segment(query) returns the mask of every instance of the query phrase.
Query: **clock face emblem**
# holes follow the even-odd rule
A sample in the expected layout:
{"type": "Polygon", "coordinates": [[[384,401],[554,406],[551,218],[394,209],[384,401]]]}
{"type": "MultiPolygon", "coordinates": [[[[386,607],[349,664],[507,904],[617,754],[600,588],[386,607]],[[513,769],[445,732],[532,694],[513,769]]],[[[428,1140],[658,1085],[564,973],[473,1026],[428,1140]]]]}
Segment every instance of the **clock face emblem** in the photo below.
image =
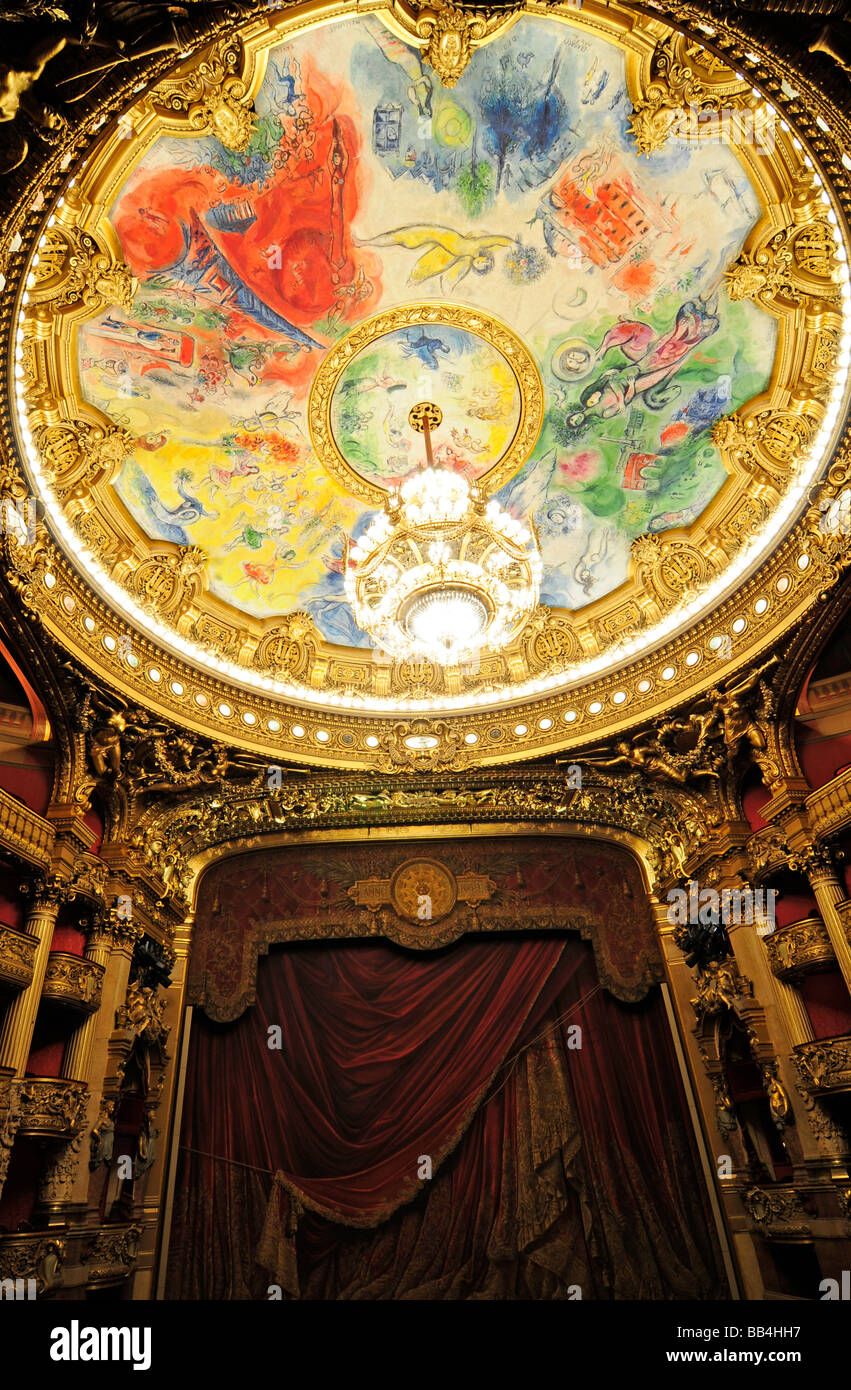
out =
{"type": "Polygon", "coordinates": [[[411,922],[427,924],[445,917],[454,907],[457,896],[457,886],[454,876],[444,867],[432,860],[412,860],[400,866],[391,879],[390,892],[392,905],[400,916],[411,922]]]}

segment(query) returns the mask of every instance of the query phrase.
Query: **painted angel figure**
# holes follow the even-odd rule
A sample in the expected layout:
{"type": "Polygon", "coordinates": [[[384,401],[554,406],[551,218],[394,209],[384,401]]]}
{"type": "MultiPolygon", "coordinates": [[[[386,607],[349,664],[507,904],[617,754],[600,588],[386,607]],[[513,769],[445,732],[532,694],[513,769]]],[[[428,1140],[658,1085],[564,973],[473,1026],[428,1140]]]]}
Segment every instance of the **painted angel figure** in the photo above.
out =
{"type": "Polygon", "coordinates": [[[439,276],[442,293],[447,293],[460,283],[471,271],[479,275],[488,274],[495,266],[494,249],[514,245],[514,238],[495,234],[461,233],[451,228],[435,225],[415,224],[394,229],[369,239],[364,243],[379,246],[399,246],[422,252],[409,277],[409,284],[420,284],[439,276]]]}

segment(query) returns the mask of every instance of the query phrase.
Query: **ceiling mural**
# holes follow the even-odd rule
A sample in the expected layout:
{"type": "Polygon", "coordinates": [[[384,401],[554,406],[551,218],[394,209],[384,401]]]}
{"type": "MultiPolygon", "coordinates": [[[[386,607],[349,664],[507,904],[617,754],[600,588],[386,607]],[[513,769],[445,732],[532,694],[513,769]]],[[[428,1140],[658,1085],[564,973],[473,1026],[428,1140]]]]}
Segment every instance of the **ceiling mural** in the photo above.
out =
{"type": "Polygon", "coordinates": [[[635,538],[689,526],[705,511],[728,477],[711,427],[770,386],[778,323],[760,305],[728,296],[723,278],[761,213],[740,159],[726,143],[673,140],[648,157],[636,152],[622,49],[565,25],[525,18],[487,45],[451,87],[375,16],[310,31],[271,50],[248,143],[234,150],[211,135],[157,138],[115,194],[108,216],[137,288],[126,308],[111,305],[77,331],[78,368],[83,397],[131,435],[134,445],[112,485],[148,538],[203,550],[212,594],[259,618],[306,610],[328,642],[365,647],[343,589],[344,547],[366,529],[379,503],[365,504],[357,479],[388,490],[421,465],[423,443],[407,424],[410,405],[433,399],[444,413],[434,441],[436,463],[474,480],[492,479],[500,505],[519,519],[533,519],[543,560],[541,602],[576,613],[624,583],[635,538]],[[543,384],[543,416],[533,449],[513,456],[511,477],[496,468],[518,431],[523,393],[512,365],[485,332],[437,322],[385,330],[358,350],[336,381],[329,419],[334,446],[353,474],[329,473],[312,441],[308,410],[312,381],[328,351],[369,316],[422,301],[465,306],[497,318],[526,345],[543,384]]]}
{"type": "Polygon", "coordinates": [[[691,702],[697,738],[707,691],[745,669],[761,670],[767,645],[804,614],[845,562],[838,525],[849,491],[835,460],[851,382],[851,278],[833,134],[802,125],[794,95],[757,51],[729,67],[730,53],[630,7],[554,5],[490,13],[377,1],[368,13],[342,18],[328,0],[268,11],[190,51],[105,113],[84,159],[57,159],[66,182],[34,187],[14,348],[19,489],[42,507],[35,552],[3,537],[22,597],[55,637],[125,698],[214,738],[293,760],[390,771],[441,770],[579,748],[617,734],[619,757],[639,722],[691,702]]]}

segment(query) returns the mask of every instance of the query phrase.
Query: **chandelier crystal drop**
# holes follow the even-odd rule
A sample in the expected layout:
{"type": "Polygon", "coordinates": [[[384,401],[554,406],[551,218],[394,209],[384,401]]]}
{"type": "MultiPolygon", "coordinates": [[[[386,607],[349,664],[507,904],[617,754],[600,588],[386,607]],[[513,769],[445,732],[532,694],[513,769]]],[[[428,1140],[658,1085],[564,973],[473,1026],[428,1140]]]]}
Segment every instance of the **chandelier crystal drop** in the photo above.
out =
{"type": "Polygon", "coordinates": [[[483,650],[504,648],[521,632],[538,603],[542,566],[533,528],[517,520],[487,496],[479,486],[446,469],[427,467],[409,478],[389,496],[385,509],[348,549],[344,587],[359,626],[371,635],[380,648],[398,660],[423,659],[443,665],[461,664],[483,650]]]}

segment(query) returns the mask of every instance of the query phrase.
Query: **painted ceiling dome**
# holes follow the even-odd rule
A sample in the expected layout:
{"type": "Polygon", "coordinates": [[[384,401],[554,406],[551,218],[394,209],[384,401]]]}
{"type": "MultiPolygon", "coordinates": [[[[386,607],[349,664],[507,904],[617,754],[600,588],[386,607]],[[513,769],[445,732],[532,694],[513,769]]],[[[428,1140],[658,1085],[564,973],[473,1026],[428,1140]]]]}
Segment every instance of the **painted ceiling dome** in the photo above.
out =
{"type": "Polygon", "coordinates": [[[594,15],[569,5],[509,16],[407,11],[389,4],[354,19],[292,8],[194,55],[113,121],[50,215],[31,267],[18,329],[18,446],[53,539],[34,575],[47,624],[129,695],[227,739],[280,754],[365,767],[415,738],[435,738],[447,758],[528,756],[633,721],[716,680],[720,663],[748,661],[813,597],[802,520],[826,471],[844,407],[849,347],[847,258],[828,186],[784,113],[782,91],[768,95],[706,47],[617,5],[594,15]],[[410,413],[425,401],[439,406],[432,461],[530,532],[541,564],[537,603],[508,641],[453,664],[384,652],[357,620],[345,576],[361,539],[427,459],[410,413]],[[409,732],[422,719],[440,721],[440,734],[409,732]]]}

